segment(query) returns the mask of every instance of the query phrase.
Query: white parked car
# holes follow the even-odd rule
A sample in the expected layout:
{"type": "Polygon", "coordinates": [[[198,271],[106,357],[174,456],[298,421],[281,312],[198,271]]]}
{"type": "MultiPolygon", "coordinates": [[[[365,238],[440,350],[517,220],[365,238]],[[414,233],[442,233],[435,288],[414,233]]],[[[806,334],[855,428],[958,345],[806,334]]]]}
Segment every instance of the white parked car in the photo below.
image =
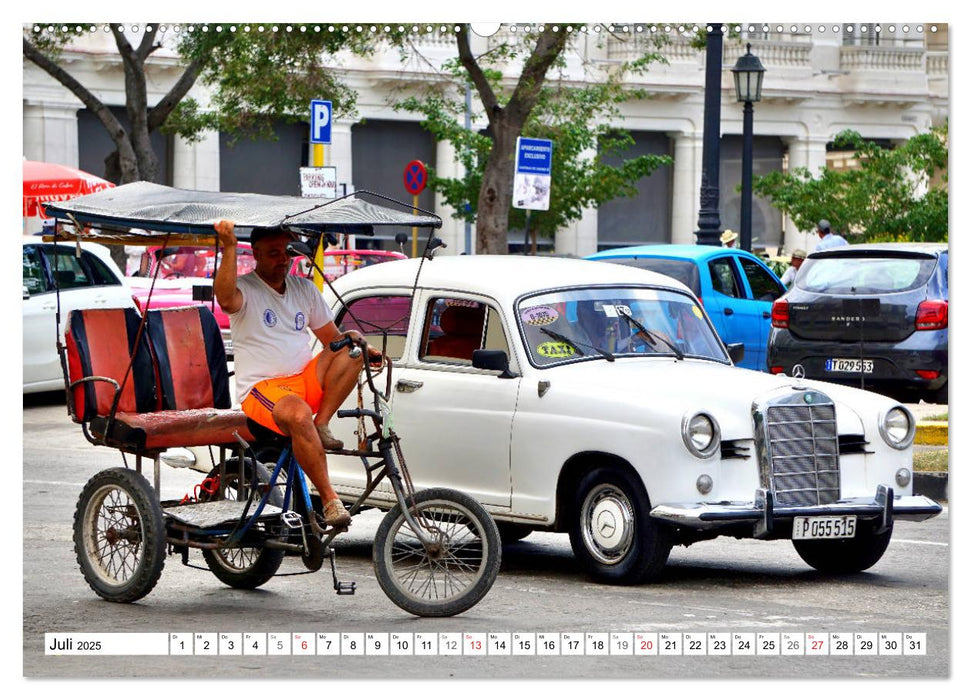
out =
{"type": "MultiPolygon", "coordinates": [[[[885,397],[846,387],[736,368],[696,298],[678,281],[650,272],[590,261],[509,256],[455,256],[423,261],[413,302],[419,260],[391,262],[334,281],[347,307],[330,298],[342,327],[359,329],[394,360],[391,410],[404,455],[417,487],[446,486],[467,492],[490,510],[507,542],[535,530],[568,531],[575,554],[598,579],[622,583],[646,581],[662,570],[671,548],[723,535],[765,539],[790,539],[806,563],[825,572],[857,572],[876,564],[888,546],[895,518],[922,520],[941,512],[938,503],[912,493],[912,449],[915,421],[906,408],[885,397]]],[[[329,471],[339,493],[350,501],[363,491],[367,480],[359,459],[331,454],[329,471]]],[[[355,442],[355,420],[334,418],[330,427],[346,442],[355,442]]],[[[383,508],[394,505],[390,491],[375,491],[369,503],[383,508]]],[[[346,407],[357,406],[354,391],[346,407]]]]}
{"type": "Polygon", "coordinates": [[[56,346],[55,323],[57,309],[56,280],[60,289],[60,320],[59,337],[63,338],[63,333],[69,312],[74,309],[121,307],[135,307],[131,291],[124,282],[122,273],[111,258],[107,248],[99,244],[81,243],[79,256],[76,244],[53,244],[40,241],[23,240],[23,393],[29,393],[64,389],[64,381],[56,346]]]}

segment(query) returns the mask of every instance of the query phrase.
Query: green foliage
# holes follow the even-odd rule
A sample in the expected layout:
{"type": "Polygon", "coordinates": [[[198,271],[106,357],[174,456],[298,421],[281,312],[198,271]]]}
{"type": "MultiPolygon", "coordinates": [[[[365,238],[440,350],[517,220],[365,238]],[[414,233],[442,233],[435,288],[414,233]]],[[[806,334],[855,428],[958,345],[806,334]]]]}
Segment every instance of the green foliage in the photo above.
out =
{"type": "Polygon", "coordinates": [[[254,138],[274,138],[272,126],[275,121],[306,121],[311,99],[332,99],[335,116],[353,114],[356,94],[339,80],[326,61],[343,48],[363,55],[372,50],[373,40],[363,33],[341,31],[337,28],[318,25],[251,25],[209,24],[185,26],[178,44],[179,53],[187,62],[199,59],[203,66],[199,77],[212,91],[209,109],[204,112],[194,100],[184,99],[167,122],[166,130],[191,140],[198,138],[204,130],[216,130],[235,135],[245,134],[254,138]]]}
{"type": "Polygon", "coordinates": [[[841,132],[833,142],[837,149],[854,151],[859,167],[847,170],[822,169],[816,178],[805,167],[786,174],[776,172],[753,180],[753,192],[770,200],[774,206],[790,216],[799,230],[812,231],[820,218],[828,219],[835,230],[848,233],[858,241],[948,241],[948,127],[947,123],[910,139],[894,149],[885,149],[852,131],[841,132]]]}
{"type": "MultiPolygon", "coordinates": [[[[624,77],[644,72],[650,64],[663,59],[655,52],[647,52],[636,59],[604,75],[602,82],[570,83],[560,74],[547,80],[521,134],[525,137],[550,139],[554,142],[550,211],[531,211],[530,228],[550,237],[565,225],[580,218],[584,209],[597,206],[616,197],[637,195],[636,183],[662,166],[673,163],[669,156],[647,155],[626,159],[618,167],[605,163],[606,156],[621,154],[634,143],[630,134],[607,125],[620,119],[619,105],[625,101],[645,97],[642,91],[625,88],[622,84],[624,77]]],[[[442,177],[430,168],[429,187],[440,193],[459,219],[475,222],[484,167],[493,145],[493,135],[465,128],[465,88],[468,76],[460,61],[456,60],[443,66],[451,81],[415,96],[397,101],[394,108],[423,115],[422,126],[438,140],[451,142],[466,174],[460,178],[442,177]]],[[[528,49],[528,43],[500,44],[478,60],[502,107],[508,103],[513,91],[505,87],[497,64],[516,59],[528,49]]],[[[525,228],[526,210],[510,208],[508,224],[509,230],[525,228]]],[[[562,56],[554,66],[563,67],[562,56]]]]}

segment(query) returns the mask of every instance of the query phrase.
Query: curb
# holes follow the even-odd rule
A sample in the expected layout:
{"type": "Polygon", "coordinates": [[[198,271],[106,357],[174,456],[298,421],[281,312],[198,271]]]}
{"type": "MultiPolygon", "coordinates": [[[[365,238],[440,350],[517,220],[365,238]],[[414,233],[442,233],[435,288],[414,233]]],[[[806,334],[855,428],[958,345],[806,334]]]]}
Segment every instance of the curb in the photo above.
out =
{"type": "Polygon", "coordinates": [[[917,424],[914,444],[929,445],[948,445],[948,421],[924,421],[917,424]]]}
{"type": "Polygon", "coordinates": [[[913,493],[916,495],[922,495],[939,502],[948,500],[948,474],[945,472],[914,472],[913,477],[913,493]]]}

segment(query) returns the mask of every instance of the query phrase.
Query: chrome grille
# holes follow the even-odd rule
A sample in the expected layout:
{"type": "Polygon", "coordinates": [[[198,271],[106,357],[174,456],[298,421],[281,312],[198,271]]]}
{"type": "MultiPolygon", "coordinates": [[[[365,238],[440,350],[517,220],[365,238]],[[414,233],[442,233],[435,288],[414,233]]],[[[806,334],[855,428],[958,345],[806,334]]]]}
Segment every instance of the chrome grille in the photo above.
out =
{"type": "Polygon", "coordinates": [[[776,503],[781,506],[811,506],[835,503],[840,495],[839,446],[834,405],[826,396],[814,391],[801,391],[764,408],[764,432],[763,441],[764,455],[768,462],[768,485],[775,493],[776,503]]]}

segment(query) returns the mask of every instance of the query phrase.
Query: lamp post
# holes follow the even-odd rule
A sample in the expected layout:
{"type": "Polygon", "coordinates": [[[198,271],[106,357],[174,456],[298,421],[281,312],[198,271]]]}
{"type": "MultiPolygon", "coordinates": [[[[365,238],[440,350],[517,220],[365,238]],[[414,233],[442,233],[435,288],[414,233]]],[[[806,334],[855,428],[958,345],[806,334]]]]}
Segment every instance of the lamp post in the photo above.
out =
{"type": "Polygon", "coordinates": [[[735,84],[737,102],[744,103],[743,116],[742,193],[740,219],[740,247],[744,250],[751,252],[752,246],[752,224],[751,220],[752,204],[753,119],[753,102],[760,102],[763,77],[765,69],[758,58],[751,53],[751,44],[747,44],[747,52],[740,56],[732,70],[735,84]]]}
{"type": "Polygon", "coordinates": [[[698,227],[696,234],[697,244],[719,246],[721,230],[719,211],[720,118],[722,61],[722,32],[721,23],[709,23],[706,40],[706,62],[703,137],[702,170],[698,227]]]}

